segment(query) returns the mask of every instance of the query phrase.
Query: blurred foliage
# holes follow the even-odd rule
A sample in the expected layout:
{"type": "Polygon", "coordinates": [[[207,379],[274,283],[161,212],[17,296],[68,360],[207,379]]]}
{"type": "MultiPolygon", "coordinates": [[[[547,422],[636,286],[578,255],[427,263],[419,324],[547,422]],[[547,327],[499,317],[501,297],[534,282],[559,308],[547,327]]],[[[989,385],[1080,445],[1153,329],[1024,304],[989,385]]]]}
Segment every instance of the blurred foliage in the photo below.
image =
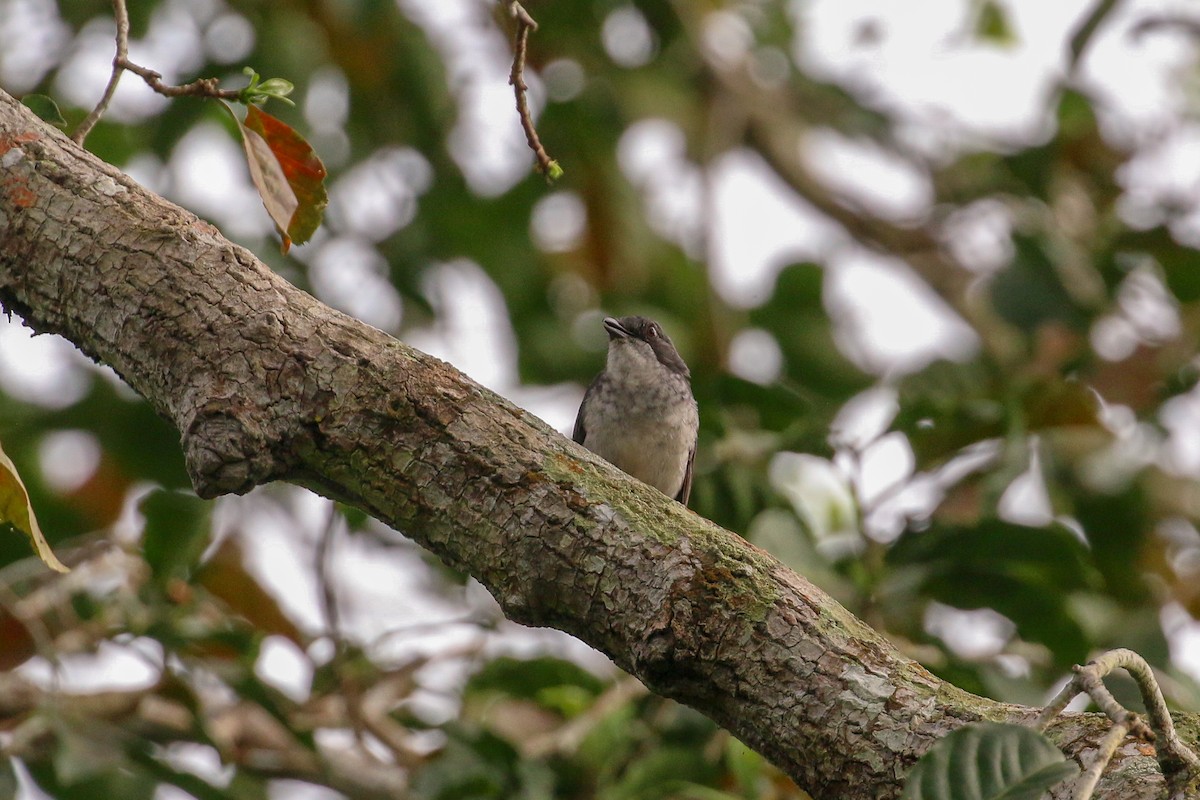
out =
{"type": "MultiPolygon", "coordinates": [[[[1156,195],[1131,190],[1130,165],[1157,141],[1072,83],[1047,92],[1041,132],[989,139],[930,129],[933,153],[913,146],[914,119],[858,81],[833,82],[805,65],[805,15],[786,2],[529,2],[540,27],[530,40],[529,67],[540,137],[567,174],[552,190],[532,170],[506,87],[511,27],[501,11],[484,2],[153,0],[131,4],[133,38],[177,43],[144,51],[176,62],[145,64],[182,80],[215,75],[238,87],[243,65],[295,82],[297,108],[276,111],[315,145],[329,169],[330,215],[312,243],[281,256],[267,221],[242,241],[293,282],[354,313],[348,281],[361,293],[397,298],[396,335],[426,337],[455,314],[455,289],[438,289],[449,265],[475,264],[474,282],[494,285],[515,344],[513,370],[522,387],[586,384],[603,360],[599,313],[643,313],[663,321],[691,367],[702,420],[694,510],[772,550],[945,679],[1002,700],[1038,703],[1069,666],[1101,648],[1132,647],[1164,674],[1171,703],[1200,709],[1200,686],[1171,662],[1170,629],[1200,619],[1200,472],[1191,443],[1199,438],[1200,253],[1194,244],[1195,193],[1156,195]],[[717,278],[711,184],[731,153],[774,173],[808,215],[831,214],[846,232],[837,244],[783,257],[753,303],[726,297],[717,278]],[[872,259],[880,250],[889,267],[937,295],[971,345],[935,352],[900,369],[871,356],[855,334],[853,303],[835,293],[844,253],[872,259]],[[921,177],[931,194],[921,211],[894,222],[814,180],[799,146],[783,154],[749,130],[762,115],[808,134],[866,145],[921,177]],[[954,247],[952,220],[988,207],[1002,216],[998,259],[954,247]],[[629,157],[648,120],[670,132],[650,160],[629,157]],[[995,633],[980,644],[967,612],[987,614],[995,633]],[[883,462],[897,474],[883,489],[867,478],[883,462]],[[739,351],[750,334],[769,347],[739,351]]],[[[206,504],[189,495],[176,434],[108,374],[74,362],[60,366],[86,387],[72,400],[30,398],[0,372],[0,440],[20,470],[45,533],[75,572],[61,581],[44,574],[20,536],[0,537],[0,667],[102,657],[116,649],[134,649],[153,675],[136,688],[15,710],[4,722],[23,772],[53,798],[151,797],[167,783],[198,799],[285,796],[284,779],[319,783],[351,797],[765,799],[806,797],[768,765],[695,712],[644,694],[633,682],[550,655],[504,655],[505,628],[473,601],[461,577],[428,564],[412,582],[462,613],[470,644],[384,649],[336,619],[319,541],[403,555],[406,544],[355,511],[263,568],[263,520],[311,535],[313,510],[281,488],[259,491],[247,501],[206,504]],[[283,693],[266,653],[287,647],[312,673],[299,692],[283,693]],[[299,563],[308,575],[298,598],[267,577],[299,563]],[[56,479],[55,457],[88,465],[80,480],[56,479]],[[320,625],[297,610],[313,601],[324,608],[320,625]]],[[[87,139],[89,148],[176,198],[184,181],[179,147],[199,128],[228,124],[213,104],[183,98],[123,117],[114,108],[87,139]]],[[[71,127],[87,113],[66,99],[84,43],[103,51],[110,11],[105,0],[41,3],[66,37],[16,93],[52,96],[71,127]]],[[[963,47],[1013,49],[1023,32],[1007,2],[964,0],[963,47]]],[[[847,48],[869,52],[889,31],[866,12],[847,48]]],[[[1069,38],[1071,58],[1086,58],[1089,37],[1115,21],[1096,13],[1069,38]]],[[[0,761],[0,795],[8,796],[18,773],[0,761]]],[[[358,580],[337,590],[351,607],[358,580]]],[[[222,208],[196,209],[220,225],[222,208]]]]}

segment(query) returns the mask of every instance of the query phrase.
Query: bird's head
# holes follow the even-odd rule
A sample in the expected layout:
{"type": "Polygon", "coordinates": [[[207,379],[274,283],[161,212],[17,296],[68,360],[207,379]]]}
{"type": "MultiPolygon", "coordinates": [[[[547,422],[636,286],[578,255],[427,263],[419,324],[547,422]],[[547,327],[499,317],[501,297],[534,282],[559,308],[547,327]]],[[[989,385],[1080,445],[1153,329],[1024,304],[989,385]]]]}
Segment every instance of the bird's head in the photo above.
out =
{"type": "Polygon", "coordinates": [[[609,337],[608,369],[629,368],[639,364],[643,368],[648,369],[655,365],[686,378],[691,376],[689,369],[666,334],[658,324],[652,320],[641,316],[629,316],[620,318],[606,317],[603,323],[609,337]]]}

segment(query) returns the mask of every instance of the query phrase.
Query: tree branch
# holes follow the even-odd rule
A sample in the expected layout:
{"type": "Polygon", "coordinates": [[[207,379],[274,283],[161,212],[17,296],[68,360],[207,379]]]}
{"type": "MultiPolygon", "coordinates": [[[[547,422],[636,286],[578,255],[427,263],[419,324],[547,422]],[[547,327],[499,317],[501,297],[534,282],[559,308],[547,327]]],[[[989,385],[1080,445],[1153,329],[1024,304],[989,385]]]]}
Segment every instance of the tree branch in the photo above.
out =
{"type": "MultiPolygon", "coordinates": [[[[81,150],[0,91],[0,303],[39,331],[59,333],[114,369],[180,430],[189,473],[202,496],[245,491],[270,480],[289,480],[366,510],[482,582],[514,620],[566,630],[606,653],[657,693],[694,706],[762,753],[818,798],[896,797],[905,771],[935,740],[964,723],[980,719],[1029,721],[1036,711],[975,697],[932,676],[818,589],[767,554],[617,470],[446,365],[326,306],[295,288],[195,216],[145,191],[129,178],[81,150]]],[[[1122,748],[1096,797],[1148,800],[1160,790],[1152,758],[1122,748]]],[[[1094,745],[1107,723],[1101,715],[1073,715],[1057,721],[1053,732],[1071,753],[1094,745]]]]}
{"type": "Polygon", "coordinates": [[[156,687],[81,694],[45,691],[13,673],[0,673],[0,722],[12,729],[0,755],[37,760],[54,747],[63,727],[49,724],[49,715],[61,715],[69,724],[69,729],[84,737],[110,737],[112,732],[97,723],[108,722],[132,726],[148,739],[161,743],[194,742],[217,745],[230,762],[260,776],[309,780],[363,800],[394,800],[407,790],[407,770],[367,758],[367,751],[349,748],[308,750],[286,731],[281,723],[257,705],[242,703],[205,715],[203,727],[211,738],[196,728],[193,711],[156,687]]]}
{"type": "Polygon", "coordinates": [[[141,77],[156,93],[168,97],[193,96],[229,100],[237,100],[241,95],[241,90],[223,90],[218,88],[219,80],[215,78],[202,78],[187,84],[174,86],[163,83],[161,74],[151,69],[136,64],[128,59],[129,20],[125,0],[113,0],[114,17],[116,25],[115,51],[110,78],[100,101],[80,124],[71,139],[78,144],[82,144],[95,125],[106,111],[114,95],[123,71],[129,71],[141,77]]]}
{"type": "Polygon", "coordinates": [[[527,95],[528,87],[524,78],[529,34],[537,29],[537,23],[522,5],[515,0],[503,0],[509,14],[516,21],[516,30],[514,38],[514,58],[510,74],[509,83],[513,86],[517,111],[529,147],[534,153],[537,164],[537,171],[543,174],[548,182],[552,182],[562,175],[563,170],[558,163],[549,156],[541,142],[529,108],[527,95]]]}

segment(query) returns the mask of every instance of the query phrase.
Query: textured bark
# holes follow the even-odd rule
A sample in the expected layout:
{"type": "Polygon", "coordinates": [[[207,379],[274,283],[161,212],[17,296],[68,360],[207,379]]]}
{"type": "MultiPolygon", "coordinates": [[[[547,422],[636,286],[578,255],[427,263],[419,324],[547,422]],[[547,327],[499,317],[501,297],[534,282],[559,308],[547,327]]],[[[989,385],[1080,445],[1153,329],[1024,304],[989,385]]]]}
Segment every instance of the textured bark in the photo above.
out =
{"type": "MultiPolygon", "coordinates": [[[[149,192],[70,143],[0,91],[0,303],[37,330],[58,333],[112,368],[178,428],[192,481],[201,496],[241,493],[270,480],[288,480],[364,509],[480,580],[515,621],[562,629],[599,648],[657,692],[701,710],[782,767],[817,798],[886,798],[898,796],[902,776],[920,753],[954,727],[977,719],[1029,719],[1034,711],[972,696],[932,676],[802,578],[767,554],[626,476],[446,365],[326,306],[284,281],[205,222],[149,192]]],[[[1152,798],[1162,790],[1157,767],[1139,744],[1125,745],[1097,797],[1152,798]]],[[[1096,740],[1102,719],[1075,714],[1059,724],[1055,735],[1075,754],[1096,740]]],[[[1194,741],[1194,720],[1184,719],[1181,733],[1194,741]]]]}

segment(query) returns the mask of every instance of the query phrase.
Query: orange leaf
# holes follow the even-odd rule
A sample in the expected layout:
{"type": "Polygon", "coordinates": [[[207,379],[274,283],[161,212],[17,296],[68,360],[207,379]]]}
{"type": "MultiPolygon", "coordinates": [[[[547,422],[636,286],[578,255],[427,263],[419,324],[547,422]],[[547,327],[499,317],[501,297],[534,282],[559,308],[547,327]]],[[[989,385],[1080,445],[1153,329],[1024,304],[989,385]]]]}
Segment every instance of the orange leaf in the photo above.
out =
{"type": "Polygon", "coordinates": [[[239,122],[252,179],[283,240],[282,250],[286,253],[292,242],[302,244],[309,240],[320,224],[327,201],[324,181],[326,170],[308,142],[292,128],[276,118],[251,105],[248,109],[244,122],[239,122]]]}
{"type": "Polygon", "coordinates": [[[8,523],[26,536],[37,555],[51,568],[60,572],[70,571],[56,557],[44,537],[37,522],[25,488],[13,463],[0,447],[0,524],[8,523]]]}
{"type": "Polygon", "coordinates": [[[195,581],[213,595],[225,602],[231,610],[243,617],[258,630],[268,634],[276,634],[287,638],[301,647],[306,646],[305,637],[283,611],[275,600],[245,568],[241,548],[233,536],[225,539],[212,556],[201,568],[195,581]]]}

